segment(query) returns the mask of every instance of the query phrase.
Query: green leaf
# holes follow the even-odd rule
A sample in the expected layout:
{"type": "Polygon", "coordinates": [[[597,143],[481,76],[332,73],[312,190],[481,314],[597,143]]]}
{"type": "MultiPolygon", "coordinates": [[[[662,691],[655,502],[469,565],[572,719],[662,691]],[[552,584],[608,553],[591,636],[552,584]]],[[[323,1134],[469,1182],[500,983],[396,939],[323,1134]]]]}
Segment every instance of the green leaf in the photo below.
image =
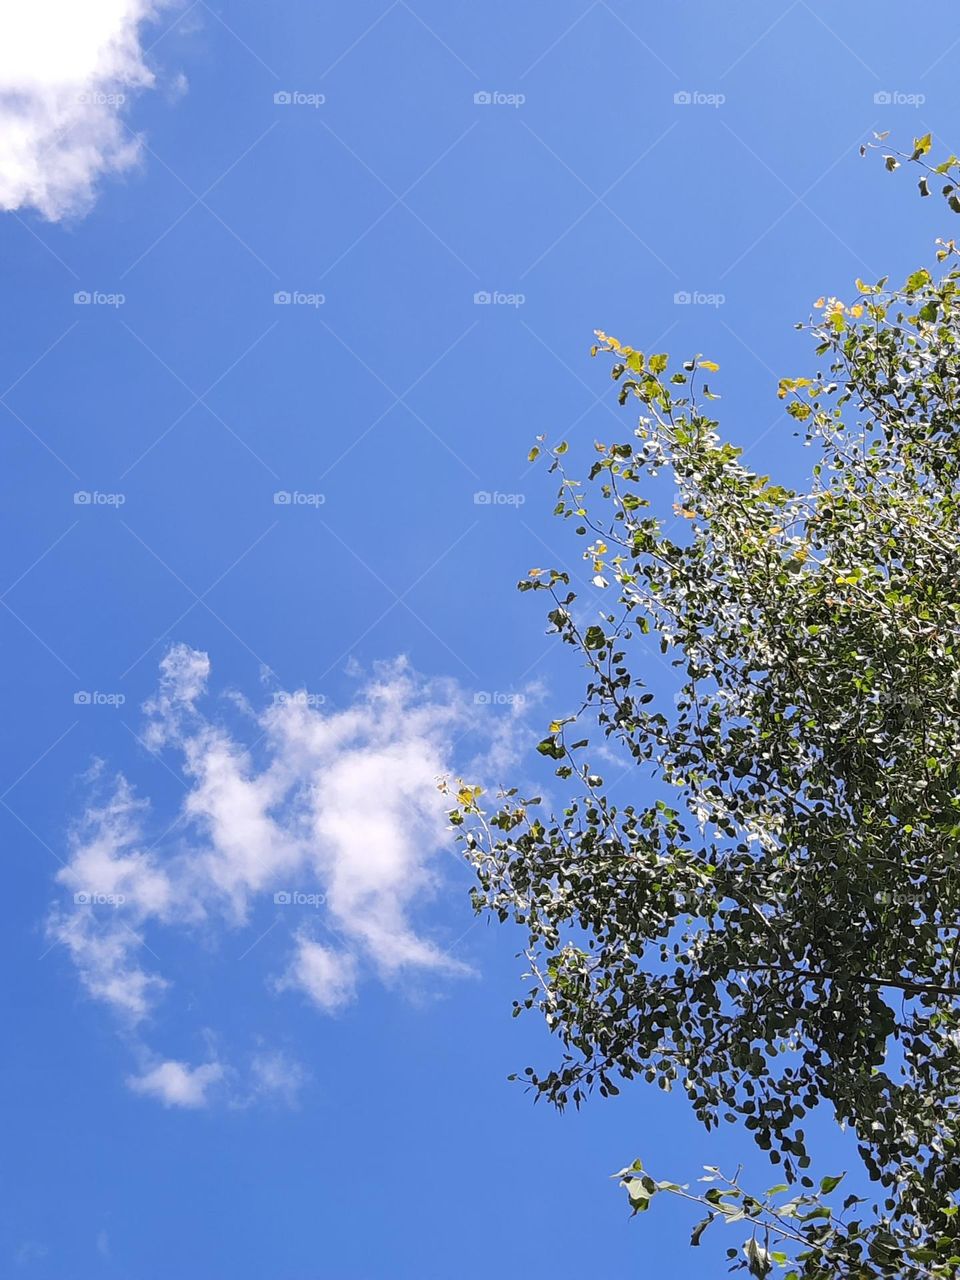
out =
{"type": "Polygon", "coordinates": [[[820,1186],[820,1190],[822,1194],[828,1194],[834,1190],[843,1180],[845,1173],[838,1176],[826,1176],[821,1179],[820,1186]]]}

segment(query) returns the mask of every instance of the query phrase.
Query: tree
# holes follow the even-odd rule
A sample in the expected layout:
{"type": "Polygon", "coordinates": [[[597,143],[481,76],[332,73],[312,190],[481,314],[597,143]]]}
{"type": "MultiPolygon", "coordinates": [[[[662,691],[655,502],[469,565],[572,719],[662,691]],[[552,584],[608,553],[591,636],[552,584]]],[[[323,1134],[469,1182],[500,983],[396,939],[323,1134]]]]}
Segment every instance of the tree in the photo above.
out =
{"type": "Polygon", "coordinates": [[[737,1121],[782,1170],[780,1185],[761,1195],[713,1171],[706,1191],[653,1180],[638,1162],[620,1172],[635,1213],[666,1191],[703,1206],[693,1245],[715,1219],[745,1223],[746,1243],[728,1251],[734,1270],[808,1278],[955,1277],[960,1270],[960,938],[960,272],[954,242],[938,242],[942,279],[921,268],[898,289],[859,281],[853,303],[820,299],[809,326],[826,371],[781,380],[778,393],[816,454],[808,487],[796,492],[750,470],[710,416],[713,362],[696,356],[672,372],[667,355],[641,353],[600,332],[594,354],[610,358],[621,405],[638,405],[640,422],[621,444],[599,444],[586,483],[567,475],[565,443],[548,452],[560,481],[556,515],[576,525],[600,600],[598,620],[583,626],[567,572],[534,568],[519,588],[551,596],[550,624],[586,664],[587,686],[580,710],[553,723],[538,750],[553,763],[568,802],[553,816],[540,800],[503,792],[490,813],[476,787],[462,787],[453,814],[478,877],[474,906],[523,927],[532,988],[514,1010],[539,1009],[562,1046],[561,1060],[543,1074],[527,1068],[530,1088],[559,1107],[635,1079],[684,1089],[704,1126],[737,1121]],[[822,1103],[852,1132],[876,1195],[848,1195],[833,1170],[815,1182],[803,1118],[822,1103]],[[616,804],[598,770],[613,752],[637,767],[634,803],[616,804]],[[669,689],[654,691],[641,675],[660,656],[672,672],[669,689]]]}

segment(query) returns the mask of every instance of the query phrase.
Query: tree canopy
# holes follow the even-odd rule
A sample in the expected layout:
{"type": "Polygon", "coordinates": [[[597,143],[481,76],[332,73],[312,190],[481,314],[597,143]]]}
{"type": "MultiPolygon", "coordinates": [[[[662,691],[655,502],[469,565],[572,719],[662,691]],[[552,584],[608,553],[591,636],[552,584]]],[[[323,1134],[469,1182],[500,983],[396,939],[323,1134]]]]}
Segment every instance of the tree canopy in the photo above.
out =
{"type": "Polygon", "coordinates": [[[849,300],[819,299],[809,325],[822,370],[780,380],[778,393],[812,451],[809,483],[796,490],[752,471],[712,417],[714,362],[698,356],[675,365],[662,353],[642,353],[601,332],[593,354],[610,360],[620,402],[640,415],[619,443],[599,443],[585,481],[569,474],[566,444],[544,450],[560,480],[556,516],[573,524],[593,576],[590,620],[564,569],[531,569],[520,590],[547,593],[551,628],[582,658],[588,677],[581,707],[552,723],[538,751],[555,763],[560,810],[511,790],[490,806],[476,787],[464,786],[453,814],[478,877],[474,905],[523,927],[531,987],[515,1010],[537,1009],[560,1041],[560,1057],[548,1071],[526,1070],[531,1089],[560,1107],[635,1079],[684,1090],[703,1125],[738,1122],[780,1169],[780,1185],[764,1193],[714,1171],[695,1188],[654,1180],[638,1161],[620,1172],[635,1213],[666,1191],[703,1206],[692,1244],[716,1218],[744,1224],[730,1263],[757,1276],[942,1278],[960,1274],[960,890],[960,273],[955,244],[938,241],[938,276],[921,267],[900,286],[859,280],[849,300]],[[852,1195],[836,1170],[815,1170],[804,1118],[822,1105],[852,1133],[876,1194],[852,1195]],[[636,766],[630,804],[611,797],[603,772],[618,756],[636,766]],[[650,667],[659,658],[673,675],[651,682],[650,667]]]}

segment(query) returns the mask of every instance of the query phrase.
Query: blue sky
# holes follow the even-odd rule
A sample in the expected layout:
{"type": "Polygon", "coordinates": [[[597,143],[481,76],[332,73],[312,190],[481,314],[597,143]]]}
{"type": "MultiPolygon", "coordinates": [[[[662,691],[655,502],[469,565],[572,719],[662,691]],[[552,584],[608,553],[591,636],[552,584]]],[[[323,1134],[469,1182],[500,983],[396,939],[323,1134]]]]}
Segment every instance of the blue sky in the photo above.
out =
{"type": "Polygon", "coordinates": [[[179,4],[145,19],[137,1],[85,5],[86,29],[129,36],[84,56],[71,7],[45,0],[26,15],[0,17],[0,109],[11,145],[0,144],[0,242],[5,279],[0,366],[4,450],[0,816],[6,856],[3,949],[5,1191],[0,1226],[3,1274],[305,1280],[583,1273],[700,1275],[683,1242],[684,1215],[664,1207],[632,1224],[608,1174],[637,1156],[678,1178],[737,1150],[698,1132],[680,1101],[636,1091],[563,1118],[536,1107],[506,1075],[554,1052],[539,1025],[509,1017],[520,984],[519,937],[472,918],[466,874],[439,824],[432,776],[442,768],[526,780],[541,726],[575,699],[581,673],[546,636],[538,600],[513,588],[531,565],[560,564],[582,577],[580,550],[553,518],[551,478],[525,460],[536,435],[569,439],[575,458],[630,427],[589,347],[596,327],[639,347],[716,359],[722,425],[758,468],[797,479],[805,462],[775,396],[776,378],[813,367],[807,338],[792,329],[816,297],[927,262],[951,215],[856,150],[875,128],[957,150],[952,8],[934,3],[921,24],[887,0],[860,11],[809,2],[658,6],[563,0],[548,6],[360,0],[353,4],[179,4]]]}

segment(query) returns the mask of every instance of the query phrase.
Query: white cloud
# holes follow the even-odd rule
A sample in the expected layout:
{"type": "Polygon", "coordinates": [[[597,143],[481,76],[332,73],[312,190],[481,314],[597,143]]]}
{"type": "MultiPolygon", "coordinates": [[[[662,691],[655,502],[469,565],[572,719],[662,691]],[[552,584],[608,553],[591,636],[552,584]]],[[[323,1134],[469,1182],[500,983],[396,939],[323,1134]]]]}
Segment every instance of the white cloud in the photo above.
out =
{"type": "Polygon", "coordinates": [[[147,733],[148,746],[160,747],[168,738],[173,738],[185,713],[193,713],[195,703],[205,691],[210,672],[210,663],[208,655],[184,645],[173,645],[160,662],[161,681],[157,694],[146,703],[144,709],[149,718],[147,733]]]}
{"type": "MultiPolygon", "coordinates": [[[[180,644],[162,660],[160,690],[146,705],[145,741],[153,749],[175,752],[186,787],[180,834],[151,843],[147,834],[149,808],[122,777],[113,781],[106,800],[91,806],[72,835],[68,860],[57,876],[69,899],[51,914],[49,933],[69,949],[85,989],[136,1025],[171,984],[152,968],[146,938],[167,928],[213,936],[245,926],[256,907],[268,905],[282,924],[268,950],[274,992],[298,992],[323,1013],[334,1014],[352,1002],[369,976],[396,985],[420,973],[455,974],[469,972],[416,922],[443,883],[443,859],[452,849],[447,800],[436,788],[439,777],[460,772],[476,781],[505,764],[526,732],[518,708],[480,706],[453,680],[423,680],[402,660],[376,667],[347,706],[337,710],[302,693],[278,697],[259,716],[236,696],[226,700],[250,724],[256,752],[200,709],[211,667],[207,656],[180,644]],[[304,900],[314,905],[309,926],[304,921],[304,900]],[[283,954],[277,958],[274,944],[284,936],[283,954]]],[[[191,1090],[182,1064],[165,1064],[137,1080],[140,1091],[191,1090]]]]}
{"type": "Polygon", "coordinates": [[[122,123],[126,101],[135,93],[154,85],[154,75],[146,65],[140,43],[140,25],[154,16],[167,0],[31,0],[0,5],[0,209],[34,208],[51,221],[84,211],[93,201],[97,180],[105,173],[121,171],[138,162],[140,142],[122,123]]]}
{"type": "Polygon", "coordinates": [[[297,988],[304,992],[324,1012],[333,1012],[355,999],[357,974],[355,958],[348,953],[338,952],[301,934],[298,938],[294,957],[287,972],[276,984],[278,990],[297,988]]]}
{"type": "Polygon", "coordinates": [[[179,1061],[167,1060],[138,1076],[128,1077],[128,1084],[133,1091],[158,1099],[167,1107],[200,1108],[208,1104],[207,1091],[223,1078],[224,1072],[221,1064],[214,1062],[194,1067],[179,1061]]]}

